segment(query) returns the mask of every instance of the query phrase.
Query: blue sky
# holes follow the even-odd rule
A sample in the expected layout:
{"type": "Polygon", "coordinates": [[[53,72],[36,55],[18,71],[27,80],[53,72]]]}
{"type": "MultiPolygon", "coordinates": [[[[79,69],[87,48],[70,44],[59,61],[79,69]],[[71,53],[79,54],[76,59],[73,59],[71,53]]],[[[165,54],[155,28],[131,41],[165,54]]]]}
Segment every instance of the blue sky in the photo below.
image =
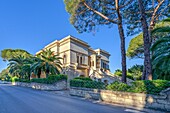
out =
{"type": "MultiPolygon", "coordinates": [[[[88,42],[91,47],[95,49],[97,48],[101,48],[107,51],[111,54],[110,61],[110,68],[113,73],[115,69],[121,68],[120,40],[117,27],[116,25],[111,28],[104,26],[100,27],[96,33],[88,33],[78,34],[75,28],[70,24],[69,20],[69,16],[65,9],[64,5],[63,0],[1,0],[0,3],[0,50],[7,49],[5,48],[10,48],[14,49],[18,48],[26,50],[32,54],[34,54],[41,49],[46,45],[51,42],[55,40],[59,40],[64,37],[68,35],[72,35],[82,40],[88,42]]],[[[142,61],[138,59],[133,60],[127,59],[127,66],[130,67],[136,64],[142,64],[142,61]]],[[[0,71],[5,68],[7,64],[0,59],[0,71]]],[[[133,37],[126,37],[126,49],[127,49],[129,41],[133,37]]]]}

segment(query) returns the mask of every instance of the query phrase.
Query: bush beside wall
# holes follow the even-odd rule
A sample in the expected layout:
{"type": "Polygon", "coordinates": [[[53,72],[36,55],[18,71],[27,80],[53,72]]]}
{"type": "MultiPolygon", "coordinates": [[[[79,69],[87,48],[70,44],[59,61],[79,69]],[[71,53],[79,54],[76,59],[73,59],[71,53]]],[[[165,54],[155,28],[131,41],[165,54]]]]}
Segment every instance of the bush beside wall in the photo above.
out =
{"type": "Polygon", "coordinates": [[[48,84],[52,84],[61,80],[67,80],[67,75],[63,75],[62,74],[58,75],[51,75],[47,77],[49,78],[37,78],[31,79],[31,82],[42,83],[48,84]]]}
{"type": "Polygon", "coordinates": [[[93,81],[89,78],[84,78],[79,77],[74,79],[70,81],[70,86],[75,87],[79,87],[90,88],[101,89],[105,89],[105,84],[101,82],[93,81]],[[78,79],[80,78],[81,78],[82,79],[78,79]]]}
{"type": "Polygon", "coordinates": [[[107,86],[106,89],[116,91],[132,92],[137,93],[153,94],[158,94],[163,90],[169,87],[170,87],[170,81],[162,80],[151,80],[153,81],[147,80],[143,80],[145,81],[139,80],[141,81],[136,81],[132,83],[132,86],[128,86],[128,85],[123,83],[115,82],[107,86]]]}
{"type": "Polygon", "coordinates": [[[77,77],[73,79],[81,80],[90,81],[94,81],[90,78],[86,77],[77,77]]]}

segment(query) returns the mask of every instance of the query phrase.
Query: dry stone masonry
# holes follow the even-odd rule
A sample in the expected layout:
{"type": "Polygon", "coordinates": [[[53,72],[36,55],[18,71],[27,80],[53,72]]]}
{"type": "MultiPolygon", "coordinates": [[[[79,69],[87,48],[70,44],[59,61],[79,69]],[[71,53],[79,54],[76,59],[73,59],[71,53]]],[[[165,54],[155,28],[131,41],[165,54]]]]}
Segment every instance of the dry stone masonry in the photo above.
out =
{"type": "Polygon", "coordinates": [[[49,84],[35,83],[31,83],[17,82],[13,83],[13,85],[16,85],[25,87],[29,87],[34,89],[43,90],[66,90],[67,89],[67,85],[66,80],[61,80],[63,81],[59,81],[53,84],[49,84]]]}
{"type": "Polygon", "coordinates": [[[72,87],[70,90],[70,95],[93,99],[100,100],[107,102],[118,104],[124,105],[127,106],[132,106],[140,108],[148,108],[161,110],[166,111],[170,111],[170,93],[162,93],[159,95],[153,95],[145,94],[135,93],[121,92],[105,90],[91,89],[86,88],[82,88],[72,87]]]}

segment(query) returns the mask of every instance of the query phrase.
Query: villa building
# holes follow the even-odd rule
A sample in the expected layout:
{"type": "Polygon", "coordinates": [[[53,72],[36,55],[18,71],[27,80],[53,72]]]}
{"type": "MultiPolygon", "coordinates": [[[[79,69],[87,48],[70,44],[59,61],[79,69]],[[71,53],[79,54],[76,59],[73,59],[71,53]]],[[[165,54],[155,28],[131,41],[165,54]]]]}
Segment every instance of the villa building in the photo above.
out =
{"type": "MultiPolygon", "coordinates": [[[[63,65],[62,66],[63,68],[62,73],[68,75],[70,79],[78,76],[82,76],[89,77],[95,80],[104,82],[109,83],[115,81],[115,77],[110,73],[109,64],[109,59],[110,55],[107,51],[100,49],[95,49],[97,50],[92,49],[88,43],[87,43],[70,35],[60,40],[57,40],[49,44],[42,49],[51,49],[51,51],[54,51],[54,54],[57,54],[64,59],[61,61],[63,65]]],[[[41,75],[42,79],[44,77],[43,74],[41,75]]],[[[42,51],[40,51],[35,54],[38,54],[42,51]]]]}

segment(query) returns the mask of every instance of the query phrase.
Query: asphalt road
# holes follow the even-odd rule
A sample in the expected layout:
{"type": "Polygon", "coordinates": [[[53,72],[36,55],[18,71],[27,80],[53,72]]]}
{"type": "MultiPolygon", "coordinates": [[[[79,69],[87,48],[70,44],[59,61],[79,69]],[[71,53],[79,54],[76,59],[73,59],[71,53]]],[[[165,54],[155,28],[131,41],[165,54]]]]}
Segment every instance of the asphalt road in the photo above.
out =
{"type": "Polygon", "coordinates": [[[36,90],[30,88],[26,88],[22,87],[12,86],[8,84],[0,84],[0,113],[142,113],[140,112],[139,112],[123,108],[105,105],[100,104],[78,98],[61,96],[62,95],[53,94],[48,92],[36,90]]]}

